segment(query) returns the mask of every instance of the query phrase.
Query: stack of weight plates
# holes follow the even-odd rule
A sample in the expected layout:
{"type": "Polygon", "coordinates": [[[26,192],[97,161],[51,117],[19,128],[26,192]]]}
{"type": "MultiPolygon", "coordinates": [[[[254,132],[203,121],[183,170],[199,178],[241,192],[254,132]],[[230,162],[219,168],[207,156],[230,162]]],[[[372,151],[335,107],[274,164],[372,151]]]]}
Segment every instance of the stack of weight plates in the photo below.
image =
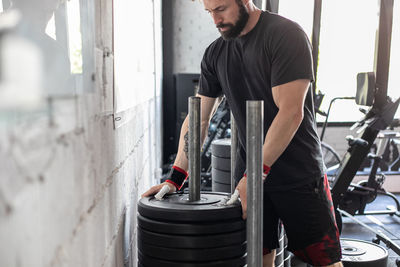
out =
{"type": "Polygon", "coordinates": [[[139,267],[233,267],[246,266],[246,227],[242,217],[240,204],[226,205],[229,194],[210,192],[202,192],[200,201],[188,202],[188,194],[176,193],[166,196],[160,201],[152,197],[142,198],[138,204],[138,251],[139,267]]]}
{"type": "Polygon", "coordinates": [[[231,193],[231,139],[220,139],[212,142],[211,149],[212,153],[212,157],[211,161],[212,165],[212,172],[211,176],[212,182],[212,191],[217,192],[226,192],[231,193]]]}

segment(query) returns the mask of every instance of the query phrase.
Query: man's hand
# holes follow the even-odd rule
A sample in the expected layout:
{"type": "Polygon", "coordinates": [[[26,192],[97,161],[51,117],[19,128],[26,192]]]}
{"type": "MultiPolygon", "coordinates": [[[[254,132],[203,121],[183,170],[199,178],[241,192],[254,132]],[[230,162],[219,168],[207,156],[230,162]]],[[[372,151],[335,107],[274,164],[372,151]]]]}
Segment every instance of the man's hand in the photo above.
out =
{"type": "Polygon", "coordinates": [[[181,188],[184,182],[187,178],[188,177],[188,173],[186,171],[175,165],[174,165],[171,170],[169,174],[169,178],[163,183],[160,184],[152,187],[141,196],[145,197],[157,194],[158,192],[162,191],[159,195],[155,195],[157,199],[161,199],[164,195],[166,193],[172,193],[181,188]],[[168,190],[162,189],[166,184],[169,188],[169,191],[167,187],[165,188],[168,190]]]}
{"type": "Polygon", "coordinates": [[[146,197],[154,195],[158,193],[164,185],[168,185],[170,189],[169,192],[170,193],[172,193],[176,191],[176,187],[172,184],[168,182],[165,182],[158,185],[156,185],[152,187],[147,191],[144,193],[143,193],[141,197],[146,197]]]}
{"type": "Polygon", "coordinates": [[[245,220],[247,217],[247,177],[245,176],[243,176],[239,182],[236,188],[239,192],[242,208],[242,218],[245,220]]]}

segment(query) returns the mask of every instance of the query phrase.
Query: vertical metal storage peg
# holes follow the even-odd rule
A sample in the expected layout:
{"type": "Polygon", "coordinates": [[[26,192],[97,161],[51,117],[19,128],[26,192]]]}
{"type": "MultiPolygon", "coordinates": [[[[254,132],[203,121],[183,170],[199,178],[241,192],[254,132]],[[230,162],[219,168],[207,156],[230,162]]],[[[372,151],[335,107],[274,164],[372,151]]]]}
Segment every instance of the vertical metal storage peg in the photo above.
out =
{"type": "Polygon", "coordinates": [[[263,194],[262,171],[262,157],[263,135],[263,101],[246,101],[246,158],[247,180],[247,262],[249,267],[260,267],[264,264],[262,262],[263,256],[262,252],[263,220],[263,194]]]}
{"type": "Polygon", "coordinates": [[[188,129],[189,141],[189,201],[191,202],[200,200],[200,113],[200,105],[201,99],[198,97],[189,97],[189,127],[188,129]]]}
{"type": "Polygon", "coordinates": [[[233,115],[232,111],[230,114],[231,126],[231,193],[233,194],[235,189],[235,185],[234,172],[236,164],[237,143],[237,130],[236,123],[233,116],[233,115]]]}

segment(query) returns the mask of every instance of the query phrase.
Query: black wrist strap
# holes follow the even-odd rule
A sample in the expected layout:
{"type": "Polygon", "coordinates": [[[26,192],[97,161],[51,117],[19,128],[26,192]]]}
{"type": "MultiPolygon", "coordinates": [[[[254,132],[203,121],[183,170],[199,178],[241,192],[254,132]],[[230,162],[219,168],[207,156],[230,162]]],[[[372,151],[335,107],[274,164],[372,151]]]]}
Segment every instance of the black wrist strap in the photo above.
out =
{"type": "Polygon", "coordinates": [[[177,170],[177,169],[173,167],[171,170],[169,177],[170,178],[166,181],[168,182],[168,180],[172,182],[177,188],[178,189],[180,189],[185,180],[187,176],[187,173],[183,173],[181,170],[177,170]]]}

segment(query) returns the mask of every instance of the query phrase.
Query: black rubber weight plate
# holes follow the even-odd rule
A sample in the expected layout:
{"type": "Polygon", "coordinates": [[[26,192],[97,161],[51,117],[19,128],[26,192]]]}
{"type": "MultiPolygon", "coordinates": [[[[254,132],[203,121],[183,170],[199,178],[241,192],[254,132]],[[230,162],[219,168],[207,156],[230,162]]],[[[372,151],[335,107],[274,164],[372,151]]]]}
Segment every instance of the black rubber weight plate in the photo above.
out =
{"type": "Polygon", "coordinates": [[[212,155],[219,157],[228,158],[230,158],[231,154],[231,139],[219,139],[214,141],[213,140],[211,147],[212,155]]]}
{"type": "Polygon", "coordinates": [[[241,267],[245,266],[246,262],[246,255],[236,258],[227,260],[196,263],[194,262],[184,262],[170,261],[162,260],[150,257],[144,255],[138,251],[138,256],[141,266],[146,267],[241,267]]]}
{"type": "Polygon", "coordinates": [[[215,261],[220,260],[224,260],[238,257],[243,256],[246,252],[246,244],[245,242],[241,244],[232,246],[214,248],[196,249],[189,249],[185,248],[181,249],[173,248],[168,248],[157,246],[147,244],[143,242],[138,242],[138,248],[141,253],[146,256],[164,260],[174,261],[195,262],[215,261]]]}
{"type": "Polygon", "coordinates": [[[214,181],[220,183],[227,184],[231,184],[231,172],[224,171],[213,168],[212,167],[212,172],[211,177],[212,181],[214,181]]]}
{"type": "Polygon", "coordinates": [[[224,184],[213,181],[212,182],[212,191],[215,192],[231,192],[231,185],[229,184],[224,184]]]}
{"type": "Polygon", "coordinates": [[[361,240],[349,239],[345,238],[341,238],[342,260],[344,266],[355,267],[386,267],[388,259],[388,251],[383,247],[373,243],[361,240]]]}
{"type": "Polygon", "coordinates": [[[212,168],[228,172],[232,171],[231,170],[231,159],[229,158],[215,157],[217,156],[212,155],[211,161],[212,165],[212,168]]]}
{"type": "Polygon", "coordinates": [[[142,216],[138,214],[138,226],[144,229],[152,232],[168,234],[183,235],[197,235],[225,233],[237,231],[245,228],[246,226],[245,222],[240,218],[233,220],[223,221],[210,223],[206,222],[194,223],[191,224],[187,223],[180,223],[165,221],[158,221],[149,219],[142,216]]]}
{"type": "Polygon", "coordinates": [[[241,207],[239,203],[235,203],[231,205],[226,205],[225,203],[229,198],[229,194],[210,192],[201,192],[201,200],[193,203],[188,201],[188,194],[176,193],[169,195],[167,195],[160,201],[152,197],[146,197],[139,200],[138,207],[138,212],[143,216],[151,219],[172,221],[177,222],[209,222],[225,220],[236,219],[241,217],[241,207]]]}
{"type": "Polygon", "coordinates": [[[152,232],[142,229],[139,226],[138,231],[138,242],[144,242],[151,245],[160,246],[168,248],[210,248],[223,247],[233,245],[241,244],[246,241],[246,229],[230,233],[226,233],[222,234],[194,236],[182,235],[173,235],[161,234],[152,232]]]}

